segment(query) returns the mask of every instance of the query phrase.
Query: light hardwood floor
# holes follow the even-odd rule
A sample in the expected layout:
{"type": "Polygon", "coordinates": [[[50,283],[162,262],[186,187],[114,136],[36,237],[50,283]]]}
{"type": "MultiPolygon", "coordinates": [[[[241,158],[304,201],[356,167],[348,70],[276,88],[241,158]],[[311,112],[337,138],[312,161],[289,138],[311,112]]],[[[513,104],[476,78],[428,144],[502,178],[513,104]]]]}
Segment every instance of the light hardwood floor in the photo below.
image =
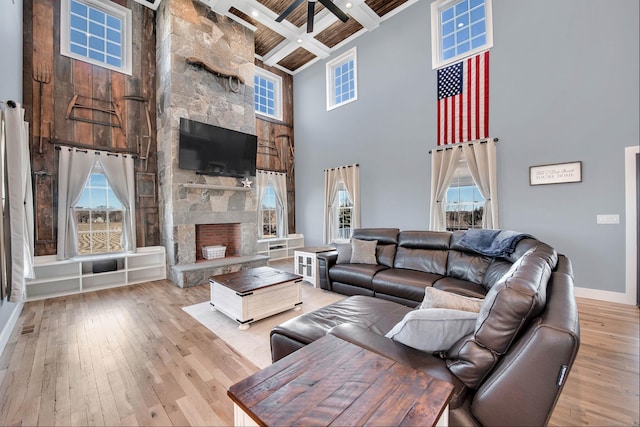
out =
{"type": "MultiPolygon", "coordinates": [[[[257,367],[237,353],[183,311],[181,307],[208,300],[210,289],[205,285],[181,290],[165,280],[142,284],[66,297],[26,303],[8,345],[0,358],[0,425],[114,425],[229,425],[233,424],[232,405],[225,392],[229,386],[256,371],[257,367]]],[[[639,425],[639,311],[634,307],[579,298],[582,340],[580,351],[550,423],[570,426],[639,425]]]]}

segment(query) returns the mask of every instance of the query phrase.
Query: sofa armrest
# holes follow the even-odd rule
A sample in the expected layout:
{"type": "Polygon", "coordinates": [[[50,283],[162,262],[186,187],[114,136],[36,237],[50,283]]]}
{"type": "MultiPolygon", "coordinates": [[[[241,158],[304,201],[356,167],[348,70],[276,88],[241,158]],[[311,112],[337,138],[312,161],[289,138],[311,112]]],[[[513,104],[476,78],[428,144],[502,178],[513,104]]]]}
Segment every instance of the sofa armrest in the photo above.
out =
{"type": "Polygon", "coordinates": [[[332,286],[331,281],[329,275],[329,271],[332,266],[336,264],[338,253],[337,251],[330,251],[317,254],[317,258],[319,273],[319,284],[321,289],[332,291],[332,286]]]}

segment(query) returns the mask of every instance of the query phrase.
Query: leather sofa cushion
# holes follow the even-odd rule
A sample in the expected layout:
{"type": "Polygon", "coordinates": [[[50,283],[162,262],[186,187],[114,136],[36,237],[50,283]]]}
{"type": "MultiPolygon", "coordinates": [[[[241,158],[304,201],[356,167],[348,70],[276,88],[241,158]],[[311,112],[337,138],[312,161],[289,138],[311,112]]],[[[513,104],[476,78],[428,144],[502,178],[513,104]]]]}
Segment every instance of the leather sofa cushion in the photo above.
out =
{"type": "Polygon", "coordinates": [[[433,287],[437,289],[475,298],[484,298],[487,292],[484,286],[470,282],[465,280],[448,277],[444,277],[434,283],[433,287]]]}
{"type": "Polygon", "coordinates": [[[396,251],[396,244],[382,244],[378,243],[378,245],[376,249],[376,253],[378,264],[388,267],[393,267],[396,251]]]}
{"type": "Polygon", "coordinates": [[[450,250],[448,255],[447,266],[447,276],[464,280],[478,284],[482,284],[486,272],[491,262],[492,258],[486,256],[471,254],[454,250],[450,250]]]}
{"type": "Polygon", "coordinates": [[[499,258],[493,258],[484,276],[482,283],[486,290],[488,290],[504,276],[509,270],[511,268],[512,262],[505,259],[499,258]]]}
{"type": "Polygon", "coordinates": [[[373,289],[372,282],[374,275],[380,271],[387,269],[385,266],[377,264],[337,264],[329,270],[329,277],[335,282],[342,282],[369,289],[373,289]]]}
{"type": "Polygon", "coordinates": [[[394,265],[395,269],[407,269],[436,274],[443,276],[446,274],[448,250],[416,249],[402,247],[398,247],[396,254],[394,265]]]}
{"type": "Polygon", "coordinates": [[[398,244],[398,240],[399,228],[366,228],[364,229],[358,229],[354,230],[352,237],[353,239],[368,240],[377,240],[379,244],[398,244]]]}
{"type": "Polygon", "coordinates": [[[372,282],[374,292],[384,294],[393,295],[404,299],[408,299],[420,303],[424,298],[425,287],[431,286],[435,281],[443,277],[436,274],[419,271],[403,269],[389,269],[380,272],[375,275],[372,282]]]}
{"type": "Polygon", "coordinates": [[[399,233],[398,241],[398,245],[407,248],[420,249],[448,250],[450,246],[451,232],[423,231],[403,231],[399,233]]]}
{"type": "Polygon", "coordinates": [[[380,335],[384,335],[403,319],[406,313],[413,309],[387,300],[365,296],[352,296],[345,299],[286,321],[272,329],[271,335],[280,334],[302,343],[308,344],[326,335],[332,327],[345,323],[351,323],[370,330],[380,335]]]}
{"type": "Polygon", "coordinates": [[[471,388],[475,388],[480,384],[517,337],[519,332],[528,326],[530,320],[541,313],[546,302],[546,286],[551,274],[549,263],[549,254],[546,248],[539,246],[531,249],[515,262],[507,273],[487,294],[479,315],[474,333],[462,339],[451,348],[447,355],[447,364],[453,373],[471,388]]]}

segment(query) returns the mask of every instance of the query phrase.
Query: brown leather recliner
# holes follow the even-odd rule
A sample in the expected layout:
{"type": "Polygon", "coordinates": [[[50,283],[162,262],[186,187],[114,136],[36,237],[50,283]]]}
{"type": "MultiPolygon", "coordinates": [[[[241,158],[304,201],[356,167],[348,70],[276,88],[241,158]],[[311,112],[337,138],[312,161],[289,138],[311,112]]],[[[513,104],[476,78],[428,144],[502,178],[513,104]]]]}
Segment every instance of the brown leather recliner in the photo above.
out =
{"type": "Polygon", "coordinates": [[[578,350],[580,333],[577,307],[573,291],[573,275],[570,260],[536,239],[525,239],[512,259],[502,260],[510,265],[487,291],[474,332],[462,338],[441,357],[414,349],[385,337],[386,333],[413,308],[388,299],[357,295],[288,321],[274,328],[271,333],[272,357],[274,361],[329,333],[454,384],[454,394],[450,403],[449,422],[452,426],[547,425],[578,350]]]}

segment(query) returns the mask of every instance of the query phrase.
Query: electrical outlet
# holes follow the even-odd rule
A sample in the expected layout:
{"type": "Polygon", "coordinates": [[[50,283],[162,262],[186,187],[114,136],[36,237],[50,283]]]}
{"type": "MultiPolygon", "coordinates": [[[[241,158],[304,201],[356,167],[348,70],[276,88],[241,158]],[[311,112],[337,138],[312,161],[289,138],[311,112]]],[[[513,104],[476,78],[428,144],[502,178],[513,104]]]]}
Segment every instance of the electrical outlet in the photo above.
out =
{"type": "Polygon", "coordinates": [[[617,214],[601,214],[597,215],[597,224],[620,224],[620,216],[617,214]]]}

